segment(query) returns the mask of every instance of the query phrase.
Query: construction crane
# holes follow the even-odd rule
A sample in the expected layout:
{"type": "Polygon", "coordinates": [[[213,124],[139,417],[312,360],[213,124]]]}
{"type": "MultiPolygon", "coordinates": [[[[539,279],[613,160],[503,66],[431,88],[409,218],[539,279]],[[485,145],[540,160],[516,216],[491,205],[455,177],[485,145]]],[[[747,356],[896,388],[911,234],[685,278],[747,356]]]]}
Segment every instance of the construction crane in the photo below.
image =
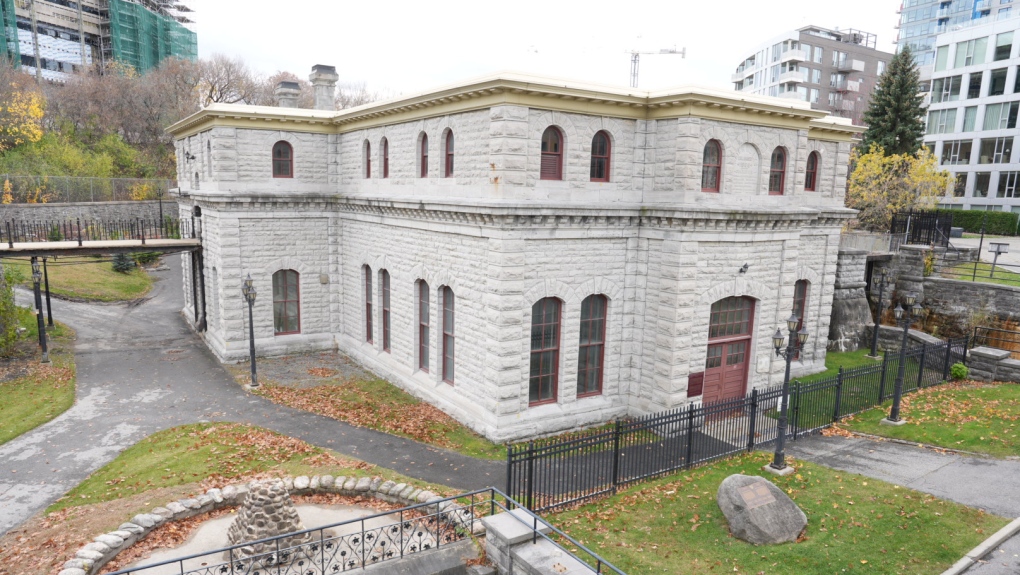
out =
{"type": "Polygon", "coordinates": [[[633,89],[638,87],[639,63],[641,54],[669,54],[673,55],[678,54],[683,58],[685,58],[686,52],[686,48],[683,48],[678,51],[675,47],[671,49],[661,49],[657,52],[649,52],[631,51],[631,64],[630,85],[633,89]]]}

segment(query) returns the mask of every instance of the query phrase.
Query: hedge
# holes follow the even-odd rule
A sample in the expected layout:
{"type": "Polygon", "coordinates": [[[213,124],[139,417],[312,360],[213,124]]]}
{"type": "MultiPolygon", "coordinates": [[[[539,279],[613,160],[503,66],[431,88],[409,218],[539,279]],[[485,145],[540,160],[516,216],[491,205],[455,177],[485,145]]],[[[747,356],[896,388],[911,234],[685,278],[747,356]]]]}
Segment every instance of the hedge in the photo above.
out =
{"type": "Polygon", "coordinates": [[[1018,219],[1019,214],[1011,212],[1004,212],[973,210],[951,210],[954,227],[962,227],[966,232],[975,233],[980,233],[984,224],[985,233],[993,235],[1007,235],[1012,236],[1017,235],[1018,219]]]}

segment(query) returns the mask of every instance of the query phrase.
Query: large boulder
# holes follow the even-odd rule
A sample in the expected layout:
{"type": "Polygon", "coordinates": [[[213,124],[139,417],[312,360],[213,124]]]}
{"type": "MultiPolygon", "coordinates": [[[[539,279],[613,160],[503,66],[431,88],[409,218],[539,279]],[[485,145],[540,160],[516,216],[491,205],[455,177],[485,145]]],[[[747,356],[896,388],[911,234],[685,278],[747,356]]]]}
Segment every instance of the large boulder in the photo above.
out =
{"type": "Polygon", "coordinates": [[[807,524],[807,517],[799,507],[780,489],[763,477],[736,474],[728,477],[720,485],[717,495],[717,502],[728,522],[732,534],[736,537],[754,544],[775,544],[795,541],[807,524]]]}

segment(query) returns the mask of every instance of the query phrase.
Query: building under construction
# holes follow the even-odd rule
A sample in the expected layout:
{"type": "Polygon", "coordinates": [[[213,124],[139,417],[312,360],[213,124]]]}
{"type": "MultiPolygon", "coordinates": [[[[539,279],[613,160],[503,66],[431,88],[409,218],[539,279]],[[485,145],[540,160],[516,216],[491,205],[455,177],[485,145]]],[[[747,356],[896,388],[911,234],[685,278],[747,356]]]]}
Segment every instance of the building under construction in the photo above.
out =
{"type": "Polygon", "coordinates": [[[193,60],[197,58],[197,34],[188,26],[194,22],[189,17],[192,10],[181,0],[0,0],[0,53],[28,72],[50,81],[63,81],[73,72],[92,65],[116,61],[129,65],[142,73],[157,66],[164,58],[173,57],[193,60]]]}

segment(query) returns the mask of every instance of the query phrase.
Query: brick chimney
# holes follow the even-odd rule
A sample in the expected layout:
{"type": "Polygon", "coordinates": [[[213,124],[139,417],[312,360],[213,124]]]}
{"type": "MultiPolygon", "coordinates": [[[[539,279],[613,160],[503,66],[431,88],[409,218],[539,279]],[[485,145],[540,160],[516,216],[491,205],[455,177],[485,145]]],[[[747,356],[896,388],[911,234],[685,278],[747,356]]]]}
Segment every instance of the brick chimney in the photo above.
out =
{"type": "Polygon", "coordinates": [[[297,108],[300,94],[300,85],[296,82],[286,81],[282,81],[277,84],[274,93],[278,102],[278,106],[282,108],[297,108]]]}
{"type": "Polygon", "coordinates": [[[335,110],[335,94],[336,84],[339,79],[335,66],[318,65],[314,65],[309,80],[313,86],[314,90],[315,109],[320,110],[335,110]]]}

